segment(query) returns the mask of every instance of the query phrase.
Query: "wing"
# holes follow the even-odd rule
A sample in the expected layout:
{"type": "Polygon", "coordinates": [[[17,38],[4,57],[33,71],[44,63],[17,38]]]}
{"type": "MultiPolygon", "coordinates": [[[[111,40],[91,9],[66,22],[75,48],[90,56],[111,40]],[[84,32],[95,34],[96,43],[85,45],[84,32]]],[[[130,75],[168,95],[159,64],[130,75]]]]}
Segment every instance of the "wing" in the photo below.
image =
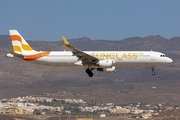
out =
{"type": "Polygon", "coordinates": [[[86,53],[70,45],[67,40],[66,40],[64,36],[62,36],[62,39],[65,45],[72,51],[73,55],[77,56],[79,59],[80,60],[82,60],[82,64],[85,65],[93,65],[97,63],[98,63],[99,59],[97,59],[97,58],[86,53]]]}

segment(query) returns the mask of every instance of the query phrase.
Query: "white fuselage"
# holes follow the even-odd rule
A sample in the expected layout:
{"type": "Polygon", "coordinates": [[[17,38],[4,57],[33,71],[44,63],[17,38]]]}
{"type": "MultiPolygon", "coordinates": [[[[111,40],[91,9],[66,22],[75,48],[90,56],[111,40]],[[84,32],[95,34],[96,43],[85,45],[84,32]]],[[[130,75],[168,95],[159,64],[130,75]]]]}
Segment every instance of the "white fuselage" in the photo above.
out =
{"type": "MultiPolygon", "coordinates": [[[[151,51],[83,51],[86,53],[95,57],[99,59],[106,60],[112,60],[113,62],[113,66],[120,67],[135,67],[148,66],[152,67],[159,66],[163,66],[172,63],[172,60],[164,55],[163,53],[151,51]]],[[[78,59],[79,58],[74,55],[73,55],[71,51],[51,51],[49,55],[39,58],[35,60],[29,61],[31,62],[43,65],[52,66],[61,66],[70,67],[77,66],[82,67],[86,67],[88,66],[83,66],[82,61],[78,59]]],[[[91,66],[91,68],[98,68],[98,66],[91,66]]]]}

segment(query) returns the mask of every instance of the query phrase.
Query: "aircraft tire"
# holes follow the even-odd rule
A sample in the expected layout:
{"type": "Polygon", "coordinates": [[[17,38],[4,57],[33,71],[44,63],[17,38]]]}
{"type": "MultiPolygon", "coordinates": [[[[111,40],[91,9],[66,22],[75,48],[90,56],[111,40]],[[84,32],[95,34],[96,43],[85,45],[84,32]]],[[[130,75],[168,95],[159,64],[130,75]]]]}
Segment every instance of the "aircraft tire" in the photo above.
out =
{"type": "Polygon", "coordinates": [[[92,71],[88,68],[87,70],[86,68],[86,73],[90,76],[88,77],[93,77],[93,75],[92,71]]]}
{"type": "Polygon", "coordinates": [[[91,71],[89,74],[88,72],[89,77],[93,77],[93,73],[91,71]]]}
{"type": "Polygon", "coordinates": [[[92,71],[89,69],[90,68],[86,69],[86,73],[88,74],[92,71]]]}

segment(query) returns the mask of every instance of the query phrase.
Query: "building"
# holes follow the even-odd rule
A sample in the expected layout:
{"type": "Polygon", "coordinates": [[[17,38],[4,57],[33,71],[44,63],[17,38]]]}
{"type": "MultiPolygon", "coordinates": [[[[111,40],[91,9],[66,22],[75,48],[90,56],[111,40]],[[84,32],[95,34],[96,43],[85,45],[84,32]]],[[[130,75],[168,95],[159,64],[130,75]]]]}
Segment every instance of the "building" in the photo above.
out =
{"type": "Polygon", "coordinates": [[[75,120],[95,120],[92,118],[78,118],[75,120]]]}
{"type": "Polygon", "coordinates": [[[142,115],[141,113],[141,118],[145,119],[152,118],[152,114],[150,113],[143,113],[142,115]]]}

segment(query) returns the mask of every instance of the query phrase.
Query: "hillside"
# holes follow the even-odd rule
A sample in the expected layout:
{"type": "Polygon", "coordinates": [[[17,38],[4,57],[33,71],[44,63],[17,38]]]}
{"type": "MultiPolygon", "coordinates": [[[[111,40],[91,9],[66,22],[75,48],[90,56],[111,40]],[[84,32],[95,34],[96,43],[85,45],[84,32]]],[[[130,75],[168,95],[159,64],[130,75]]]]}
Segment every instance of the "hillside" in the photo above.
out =
{"type": "MultiPolygon", "coordinates": [[[[82,50],[90,51],[97,50],[148,50],[159,51],[164,53],[168,56],[173,59],[174,63],[172,65],[165,67],[155,68],[156,73],[155,77],[151,75],[151,68],[117,68],[117,72],[114,74],[107,74],[95,71],[94,72],[94,78],[89,78],[84,71],[86,69],[74,68],[68,68],[54,67],[40,66],[28,63],[12,60],[14,59],[6,58],[5,56],[7,52],[12,50],[10,39],[8,35],[0,35],[0,91],[0,98],[18,96],[36,94],[44,93],[45,92],[52,93],[65,90],[66,91],[74,92],[75,91],[84,94],[85,99],[86,98],[91,96],[82,92],[93,92],[100,94],[105,97],[108,96],[104,93],[123,90],[130,91],[138,90],[136,97],[133,99],[140,101],[141,97],[137,96],[140,94],[147,95],[140,90],[136,88],[146,88],[141,86],[146,86],[150,87],[153,85],[157,85],[161,86],[159,90],[164,96],[159,98],[159,101],[164,98],[169,94],[164,95],[164,85],[169,87],[165,89],[171,90],[170,93],[176,93],[176,97],[180,96],[177,91],[178,91],[180,74],[179,75],[180,65],[180,37],[175,37],[168,40],[159,35],[155,36],[148,36],[144,38],[139,37],[129,38],[122,40],[117,41],[105,40],[92,40],[86,37],[81,38],[77,39],[73,39],[69,40],[70,44],[82,50]],[[176,83],[172,85],[172,83],[176,83]]],[[[61,40],[53,42],[43,41],[28,41],[34,49],[39,50],[68,50],[63,44],[61,40]]],[[[120,102],[128,102],[126,98],[121,98],[120,102]]],[[[156,91],[147,89],[144,91],[153,93],[156,91]]],[[[92,99],[96,99],[97,95],[91,95],[92,99]]],[[[125,94],[130,103],[132,99],[129,99],[128,94],[125,94]]],[[[172,101],[177,102],[176,98],[166,101],[172,101]]],[[[146,101],[150,98],[145,97],[142,101],[146,101]]],[[[116,99],[111,98],[118,103],[118,96],[116,99]]],[[[121,95],[121,92],[117,92],[121,95]]],[[[69,97],[75,97],[70,95],[69,97]]]]}

